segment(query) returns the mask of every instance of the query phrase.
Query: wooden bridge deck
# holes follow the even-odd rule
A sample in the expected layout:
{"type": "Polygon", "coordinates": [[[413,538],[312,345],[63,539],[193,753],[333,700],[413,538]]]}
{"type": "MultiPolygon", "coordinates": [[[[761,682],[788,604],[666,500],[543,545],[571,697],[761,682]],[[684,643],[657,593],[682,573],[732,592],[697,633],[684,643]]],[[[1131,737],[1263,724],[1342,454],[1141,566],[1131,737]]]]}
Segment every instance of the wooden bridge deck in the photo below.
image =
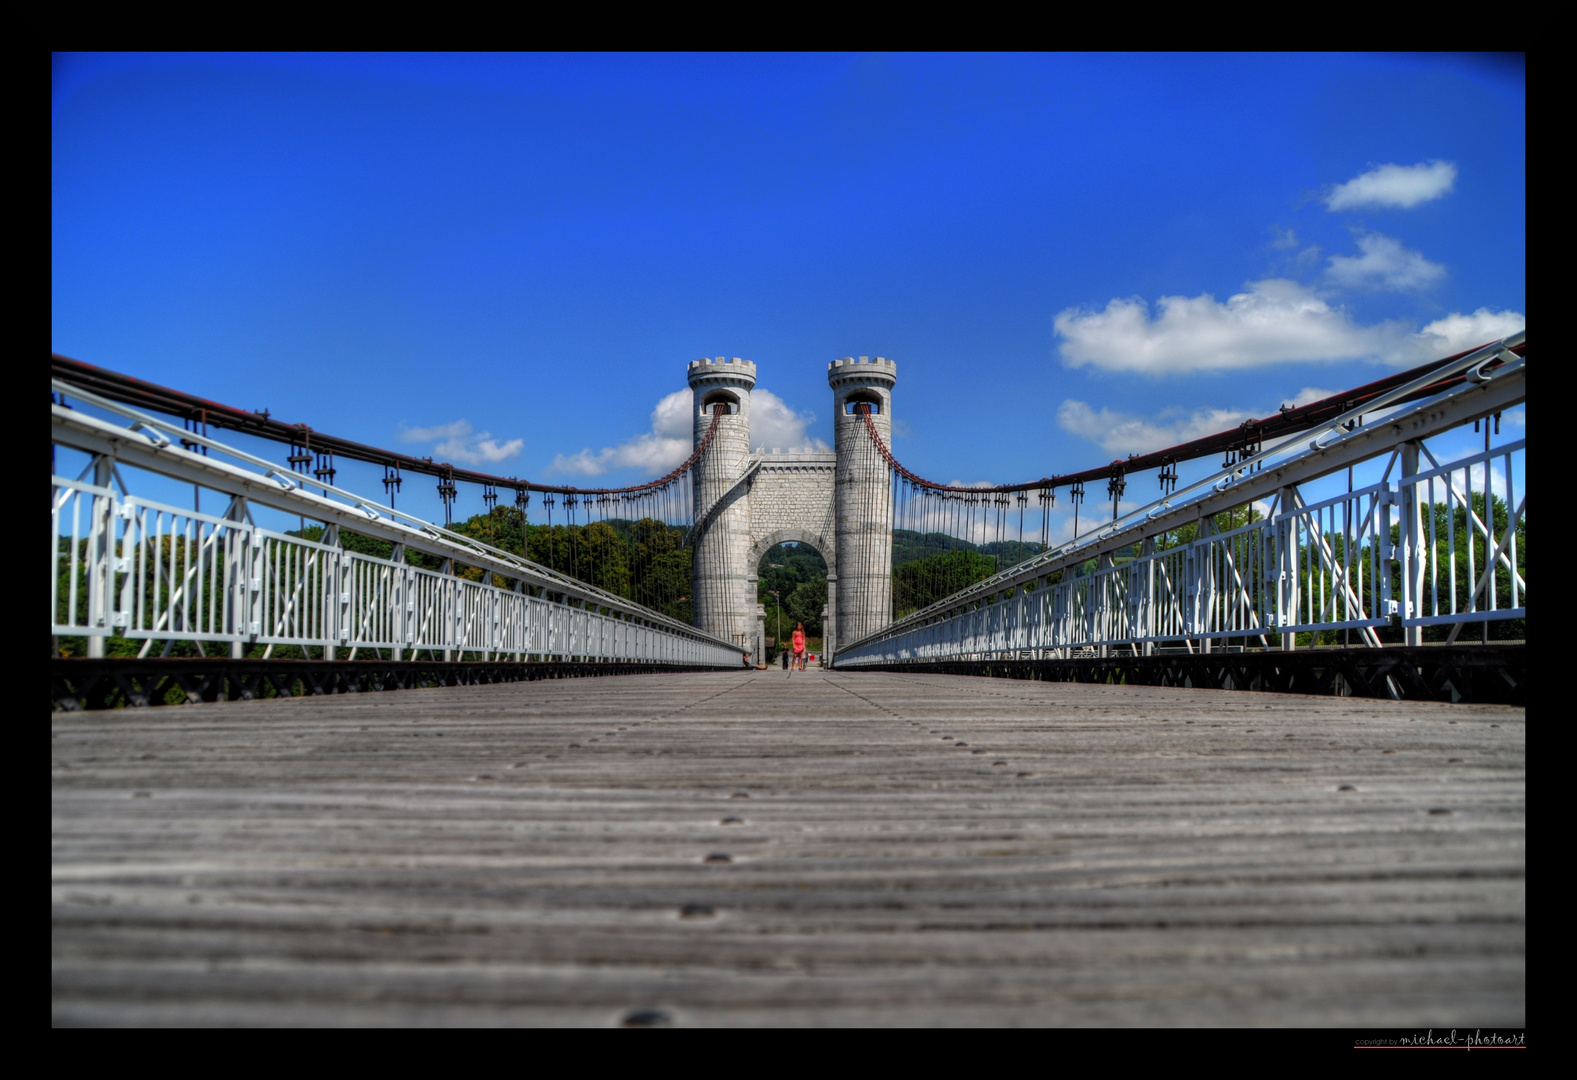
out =
{"type": "Polygon", "coordinates": [[[52,1020],[57,1024],[620,1024],[803,1024],[1522,1025],[1525,1021],[1525,729],[1522,709],[886,674],[774,672],[637,676],[52,716],[52,1020]]]}

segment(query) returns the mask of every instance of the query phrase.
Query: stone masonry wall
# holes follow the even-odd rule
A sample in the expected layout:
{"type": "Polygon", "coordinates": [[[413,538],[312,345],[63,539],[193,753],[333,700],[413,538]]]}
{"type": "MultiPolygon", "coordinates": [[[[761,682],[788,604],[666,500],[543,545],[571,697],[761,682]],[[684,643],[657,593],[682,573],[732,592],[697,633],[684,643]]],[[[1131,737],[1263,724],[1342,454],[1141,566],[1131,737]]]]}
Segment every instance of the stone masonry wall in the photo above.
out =
{"type": "MultiPolygon", "coordinates": [[[[825,558],[830,573],[836,573],[836,558],[833,499],[836,458],[834,454],[767,454],[760,455],[762,463],[750,490],[752,548],[756,561],[775,543],[791,541],[811,544],[825,558]]],[[[753,564],[747,568],[753,575],[758,567],[753,564]]]]}

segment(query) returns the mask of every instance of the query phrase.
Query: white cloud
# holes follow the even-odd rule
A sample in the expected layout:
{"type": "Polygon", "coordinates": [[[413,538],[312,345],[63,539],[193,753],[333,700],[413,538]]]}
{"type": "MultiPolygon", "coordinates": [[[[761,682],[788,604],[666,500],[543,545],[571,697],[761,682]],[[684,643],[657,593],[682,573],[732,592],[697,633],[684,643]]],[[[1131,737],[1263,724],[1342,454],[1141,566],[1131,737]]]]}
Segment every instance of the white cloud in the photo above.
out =
{"type": "Polygon", "coordinates": [[[401,428],[397,436],[400,441],[410,443],[435,442],[431,455],[435,460],[470,465],[494,463],[519,455],[525,440],[518,438],[500,442],[488,432],[477,432],[465,419],[451,423],[427,427],[401,428]]]}
{"type": "MultiPolygon", "coordinates": [[[[615,469],[636,468],[651,476],[666,473],[683,463],[693,451],[693,392],[685,388],[665,396],[651,412],[651,430],[616,446],[556,455],[549,468],[552,473],[595,477],[615,469]]],[[[824,442],[807,436],[806,430],[815,415],[797,413],[769,390],[757,388],[751,392],[751,446],[827,450],[824,442]]]]}
{"type": "Polygon", "coordinates": [[[693,394],[689,389],[674,392],[661,399],[651,414],[651,430],[615,447],[606,447],[596,451],[585,448],[572,455],[557,454],[548,468],[552,473],[588,476],[600,475],[613,469],[636,468],[650,475],[664,474],[684,462],[693,449],[692,418],[693,394]]]}
{"type": "Polygon", "coordinates": [[[1295,408],[1315,402],[1333,396],[1337,391],[1316,387],[1305,387],[1284,404],[1295,408]]]}
{"type": "Polygon", "coordinates": [[[435,456],[442,459],[469,464],[495,463],[517,456],[523,447],[524,439],[517,438],[501,442],[490,437],[489,433],[483,432],[474,438],[463,441],[453,440],[440,443],[435,447],[435,456]]]}
{"type": "Polygon", "coordinates": [[[830,448],[821,440],[808,435],[807,428],[816,420],[813,413],[798,413],[772,392],[758,388],[751,392],[750,417],[751,428],[750,443],[752,447],[762,447],[769,450],[775,447],[803,449],[813,452],[827,452],[830,448]]]}
{"type": "Polygon", "coordinates": [[[1326,278],[1340,288],[1405,292],[1420,291],[1440,281],[1446,275],[1446,268],[1425,258],[1421,253],[1409,249],[1396,239],[1375,232],[1360,232],[1355,239],[1361,254],[1356,256],[1334,255],[1330,258],[1326,278]]]}
{"type": "MultiPolygon", "coordinates": [[[[1115,458],[1151,452],[1237,427],[1247,419],[1274,415],[1275,409],[1205,408],[1186,412],[1181,409],[1167,409],[1153,417],[1141,417],[1103,407],[1097,411],[1085,402],[1068,399],[1057,409],[1057,423],[1063,430],[1093,442],[1115,458]]],[[[1331,396],[1333,391],[1315,387],[1306,387],[1284,404],[1297,407],[1331,396]]]]}
{"type": "Polygon", "coordinates": [[[463,419],[450,424],[445,424],[426,427],[407,428],[401,425],[396,437],[403,442],[419,443],[454,438],[462,438],[471,434],[474,428],[463,419]]]}
{"type": "Polygon", "coordinates": [[[1385,359],[1403,365],[1420,365],[1500,339],[1525,329],[1526,322],[1524,313],[1509,310],[1493,311],[1488,308],[1480,308],[1468,315],[1454,313],[1430,323],[1417,333],[1408,335],[1385,359]]]}
{"type": "Polygon", "coordinates": [[[1065,365],[1158,375],[1242,369],[1283,363],[1361,360],[1417,366],[1525,329],[1523,313],[1481,308],[1469,315],[1452,313],[1412,333],[1401,320],[1364,325],[1314,291],[1291,280],[1274,279],[1248,283],[1245,290],[1220,303],[1211,295],[1159,298],[1155,318],[1143,298],[1114,299],[1100,312],[1069,308],[1057,315],[1054,326],[1063,340],[1058,349],[1065,365]]]}
{"type": "Polygon", "coordinates": [[[1057,411],[1057,425],[1067,432],[1094,442],[1114,458],[1151,452],[1237,426],[1252,415],[1248,411],[1237,409],[1201,409],[1185,415],[1179,410],[1168,410],[1153,418],[1140,417],[1115,411],[1105,407],[1096,410],[1084,402],[1070,399],[1064,401],[1057,411]]]}
{"type": "Polygon", "coordinates": [[[1323,200],[1327,209],[1332,212],[1370,207],[1407,209],[1443,196],[1452,190],[1457,174],[1456,165],[1443,161],[1432,161],[1409,166],[1388,164],[1377,167],[1331,189],[1323,200]]]}
{"type": "Polygon", "coordinates": [[[1163,296],[1157,301],[1158,315],[1152,320],[1147,302],[1139,298],[1111,300],[1103,311],[1069,308],[1056,315],[1054,327],[1064,340],[1058,349],[1064,362],[1073,367],[1091,365],[1108,370],[1161,374],[1250,368],[1278,363],[1382,358],[1406,336],[1406,328],[1397,322],[1360,326],[1348,313],[1301,284],[1284,278],[1251,282],[1223,303],[1206,293],[1197,297],[1163,296]]]}

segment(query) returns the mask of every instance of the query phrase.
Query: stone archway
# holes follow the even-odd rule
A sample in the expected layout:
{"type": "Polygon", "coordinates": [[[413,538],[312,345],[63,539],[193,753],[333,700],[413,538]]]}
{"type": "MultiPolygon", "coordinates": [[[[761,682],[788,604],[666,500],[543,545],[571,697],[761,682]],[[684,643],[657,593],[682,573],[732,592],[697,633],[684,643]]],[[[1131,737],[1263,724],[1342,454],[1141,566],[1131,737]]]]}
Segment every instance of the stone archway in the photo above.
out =
{"type": "Polygon", "coordinates": [[[829,580],[836,579],[836,560],[834,548],[829,539],[810,531],[797,528],[780,528],[768,533],[756,540],[747,557],[747,566],[752,576],[767,551],[781,543],[804,543],[815,549],[827,564],[829,580]]]}
{"type": "MultiPolygon", "coordinates": [[[[821,556],[827,567],[828,593],[822,631],[825,650],[830,650],[835,639],[837,578],[835,548],[828,538],[814,531],[793,527],[785,527],[773,530],[759,537],[749,551],[747,564],[750,596],[756,595],[759,568],[762,558],[774,547],[782,543],[794,543],[803,544],[813,549],[821,556]]],[[[766,611],[764,604],[756,603],[755,608],[755,656],[764,656],[766,611]]]]}

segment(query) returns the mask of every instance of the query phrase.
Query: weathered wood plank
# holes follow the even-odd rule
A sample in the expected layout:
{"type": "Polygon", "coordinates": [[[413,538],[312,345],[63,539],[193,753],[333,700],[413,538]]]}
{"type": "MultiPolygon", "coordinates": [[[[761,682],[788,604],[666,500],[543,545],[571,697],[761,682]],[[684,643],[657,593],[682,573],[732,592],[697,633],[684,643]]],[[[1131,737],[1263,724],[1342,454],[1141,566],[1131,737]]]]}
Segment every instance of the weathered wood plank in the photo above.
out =
{"type": "Polygon", "coordinates": [[[925,676],[772,672],[628,677],[52,716],[52,1019],[58,1024],[614,1024],[631,1009],[659,1009],[678,1024],[1523,1024],[1525,1020],[1525,724],[1519,709],[925,676]]]}

